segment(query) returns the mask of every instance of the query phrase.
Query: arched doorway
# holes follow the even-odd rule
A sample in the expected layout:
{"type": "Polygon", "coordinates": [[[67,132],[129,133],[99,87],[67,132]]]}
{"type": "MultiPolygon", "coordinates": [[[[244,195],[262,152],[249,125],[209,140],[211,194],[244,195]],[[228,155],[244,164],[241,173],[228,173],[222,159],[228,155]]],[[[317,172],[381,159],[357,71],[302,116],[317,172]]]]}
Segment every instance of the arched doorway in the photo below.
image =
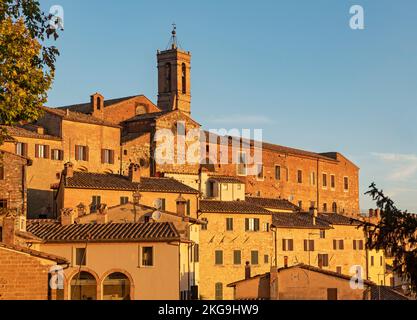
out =
{"type": "Polygon", "coordinates": [[[116,272],[107,276],[103,282],[103,300],[131,300],[130,293],[130,286],[131,286],[129,278],[124,274],[120,272],[116,272]]]}
{"type": "Polygon", "coordinates": [[[81,271],[74,276],[71,281],[71,300],[97,300],[97,282],[94,276],[90,273],[85,271],[81,271]]]}

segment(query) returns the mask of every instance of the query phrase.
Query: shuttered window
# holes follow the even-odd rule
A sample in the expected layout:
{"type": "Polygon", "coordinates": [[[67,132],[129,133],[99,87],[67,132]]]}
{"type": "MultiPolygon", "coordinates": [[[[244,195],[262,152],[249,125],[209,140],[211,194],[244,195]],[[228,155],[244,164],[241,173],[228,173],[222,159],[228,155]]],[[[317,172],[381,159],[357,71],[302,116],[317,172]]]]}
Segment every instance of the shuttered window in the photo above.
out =
{"type": "Polygon", "coordinates": [[[239,250],[234,250],[233,255],[233,261],[234,265],[240,265],[241,263],[241,251],[239,250]]]}
{"type": "Polygon", "coordinates": [[[44,145],[36,144],[35,147],[35,158],[41,158],[48,159],[49,157],[49,151],[50,149],[48,145],[44,145]]]}
{"type": "Polygon", "coordinates": [[[62,161],[63,159],[63,150],[56,149],[52,149],[51,154],[51,159],[53,160],[62,161]]]}
{"type": "Polygon", "coordinates": [[[223,251],[219,250],[216,250],[215,253],[215,264],[218,265],[223,265],[223,251]]]}
{"type": "Polygon", "coordinates": [[[259,263],[259,252],[257,251],[251,251],[251,264],[254,265],[258,265],[259,263]]]}
{"type": "Polygon", "coordinates": [[[75,160],[78,161],[89,161],[89,150],[88,146],[75,145],[75,160]]]}
{"type": "Polygon", "coordinates": [[[328,267],[329,265],[329,261],[328,254],[318,254],[318,265],[320,268],[323,267],[328,267]]]}
{"type": "Polygon", "coordinates": [[[90,207],[90,212],[92,213],[96,212],[99,208],[101,204],[101,196],[93,196],[92,199],[92,203],[90,207]]]}
{"type": "Polygon", "coordinates": [[[245,231],[253,231],[255,232],[260,231],[260,220],[257,218],[246,218],[245,221],[245,231]]]}
{"type": "Polygon", "coordinates": [[[293,239],[283,239],[282,242],[283,251],[292,251],[294,250],[293,243],[293,239]]]}
{"type": "Polygon", "coordinates": [[[19,142],[16,145],[16,154],[21,156],[26,157],[28,156],[28,147],[27,143],[23,143],[19,142]]]}
{"type": "Polygon", "coordinates": [[[101,162],[104,164],[114,164],[114,154],[115,156],[114,150],[106,149],[102,149],[101,156],[101,162]]]}
{"type": "Polygon", "coordinates": [[[223,284],[221,283],[216,283],[215,286],[215,300],[223,300],[223,284]]]}
{"type": "Polygon", "coordinates": [[[344,250],[344,240],[333,240],[333,249],[336,250],[344,250]]]}
{"type": "Polygon", "coordinates": [[[304,240],[304,251],[314,251],[315,248],[314,244],[314,240],[304,240]]]}
{"type": "Polygon", "coordinates": [[[233,231],[233,218],[226,218],[226,230],[229,231],[233,231]]]}
{"type": "Polygon", "coordinates": [[[0,180],[4,180],[5,179],[5,175],[4,166],[2,165],[0,165],[0,180]]]}

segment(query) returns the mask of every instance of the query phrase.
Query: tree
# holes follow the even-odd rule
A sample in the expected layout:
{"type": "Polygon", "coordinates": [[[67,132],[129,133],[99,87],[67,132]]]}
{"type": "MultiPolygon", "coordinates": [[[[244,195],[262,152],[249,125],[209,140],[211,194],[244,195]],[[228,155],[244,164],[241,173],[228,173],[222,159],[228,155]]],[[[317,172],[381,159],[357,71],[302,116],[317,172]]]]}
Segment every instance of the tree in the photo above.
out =
{"type": "MultiPolygon", "coordinates": [[[[41,114],[41,107],[46,102],[47,92],[51,86],[54,75],[56,58],[59,54],[57,48],[46,44],[47,39],[52,36],[56,39],[58,35],[54,26],[50,22],[53,16],[44,14],[41,10],[39,2],[34,0],[0,0],[0,125],[13,125],[22,121],[35,121],[41,114]]],[[[6,134],[5,127],[0,130],[0,145],[6,134]]]]}
{"type": "Polygon", "coordinates": [[[410,282],[413,291],[415,292],[417,288],[417,215],[404,211],[399,210],[394,204],[393,200],[384,195],[383,191],[378,189],[375,184],[372,184],[369,191],[366,194],[370,195],[376,203],[381,212],[381,217],[377,224],[365,222],[363,226],[367,232],[368,236],[368,240],[367,245],[369,249],[383,250],[394,258],[393,264],[394,272],[410,282]]]}

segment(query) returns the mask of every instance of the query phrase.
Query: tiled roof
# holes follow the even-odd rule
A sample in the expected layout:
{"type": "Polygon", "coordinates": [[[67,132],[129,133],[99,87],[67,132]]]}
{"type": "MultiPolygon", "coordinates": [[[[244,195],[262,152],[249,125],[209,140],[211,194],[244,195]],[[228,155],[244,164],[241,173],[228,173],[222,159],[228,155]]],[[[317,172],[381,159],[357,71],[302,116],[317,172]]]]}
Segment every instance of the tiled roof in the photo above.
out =
{"type": "MultiPolygon", "coordinates": [[[[59,107],[58,109],[68,109],[72,111],[83,113],[91,113],[92,111],[90,102],[86,103],[84,103],[71,105],[59,107]]],[[[125,101],[141,96],[142,95],[136,95],[134,96],[130,96],[119,98],[113,99],[109,99],[104,101],[104,107],[106,107],[125,101]]]]}
{"type": "Polygon", "coordinates": [[[44,259],[57,262],[59,264],[67,264],[70,262],[69,261],[62,257],[61,257],[47,253],[42,252],[23,247],[14,245],[7,245],[3,243],[0,243],[0,248],[3,248],[15,251],[20,252],[31,255],[32,256],[44,259]]]}
{"type": "Polygon", "coordinates": [[[209,179],[220,183],[224,183],[241,184],[245,184],[239,178],[231,176],[210,176],[209,179]]]}
{"type": "Polygon", "coordinates": [[[320,213],[318,217],[320,218],[318,219],[328,222],[329,224],[336,225],[355,225],[357,226],[361,224],[359,220],[349,217],[335,213],[320,213]]]}
{"type": "Polygon", "coordinates": [[[68,109],[61,109],[55,108],[43,107],[42,109],[46,112],[50,113],[63,118],[65,120],[76,122],[86,123],[106,126],[120,128],[120,126],[111,122],[100,119],[89,114],[87,114],[79,112],[75,112],[68,109]]]}
{"type": "Polygon", "coordinates": [[[124,242],[147,241],[162,241],[179,240],[180,236],[178,232],[172,223],[120,223],[98,224],[76,224],[68,225],[54,224],[30,223],[27,227],[28,231],[47,242],[124,242]]]}
{"type": "Polygon", "coordinates": [[[19,126],[1,126],[1,127],[6,129],[7,130],[7,134],[12,137],[21,137],[32,138],[50,140],[55,140],[59,141],[63,140],[59,137],[46,134],[40,134],[35,131],[19,126]]]}
{"type": "Polygon", "coordinates": [[[376,285],[371,287],[371,300],[411,300],[408,297],[398,292],[392,288],[385,286],[376,286],[376,285]]]}
{"type": "Polygon", "coordinates": [[[206,200],[200,200],[200,211],[208,213],[235,213],[258,214],[271,214],[271,212],[261,207],[251,203],[244,201],[228,201],[206,200]]]}
{"type": "Polygon", "coordinates": [[[321,229],[329,229],[331,228],[330,224],[317,218],[315,225],[313,222],[313,215],[309,213],[275,213],[273,216],[273,225],[277,227],[288,228],[298,228],[321,229]]]}
{"type": "Polygon", "coordinates": [[[300,208],[289,201],[285,199],[262,198],[260,198],[262,197],[246,197],[246,202],[250,202],[263,207],[265,208],[278,209],[285,210],[300,211],[300,208]]]}
{"type": "Polygon", "coordinates": [[[160,112],[147,113],[143,114],[137,115],[134,117],[125,121],[126,122],[132,122],[142,120],[149,120],[158,118],[170,112],[171,111],[162,111],[160,112]]]}
{"type": "MultiPolygon", "coordinates": [[[[291,154],[304,156],[316,158],[331,161],[336,161],[334,158],[329,156],[325,153],[322,154],[303,150],[284,146],[274,144],[265,142],[262,142],[262,148],[264,149],[273,151],[284,154],[291,154]]],[[[241,138],[229,136],[229,142],[230,144],[233,140],[241,142],[241,138]]],[[[216,135],[209,132],[205,130],[206,141],[209,142],[209,135],[216,136],[216,135]]],[[[246,140],[249,145],[253,146],[255,142],[254,140],[246,140]]],[[[218,136],[219,138],[222,136],[218,136]]]]}
{"type": "Polygon", "coordinates": [[[133,191],[139,189],[140,191],[159,192],[187,193],[198,194],[198,191],[172,178],[158,178],[142,177],[140,183],[131,182],[127,177],[114,174],[104,174],[84,172],[79,172],[75,171],[72,177],[66,178],[66,187],[71,188],[99,189],[112,190],[126,190],[133,191]]]}

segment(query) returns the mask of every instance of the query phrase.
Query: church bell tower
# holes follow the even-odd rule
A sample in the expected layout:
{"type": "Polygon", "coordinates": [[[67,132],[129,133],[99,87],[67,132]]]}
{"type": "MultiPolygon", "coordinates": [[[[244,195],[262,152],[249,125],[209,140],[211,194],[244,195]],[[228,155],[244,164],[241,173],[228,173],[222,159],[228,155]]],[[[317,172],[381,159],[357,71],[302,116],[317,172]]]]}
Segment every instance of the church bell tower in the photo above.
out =
{"type": "Polygon", "coordinates": [[[167,50],[157,52],[158,74],[158,107],[164,111],[179,110],[189,115],[191,114],[191,91],[190,77],[191,63],[191,53],[180,49],[177,42],[176,27],[174,23],[171,39],[167,50]]]}

